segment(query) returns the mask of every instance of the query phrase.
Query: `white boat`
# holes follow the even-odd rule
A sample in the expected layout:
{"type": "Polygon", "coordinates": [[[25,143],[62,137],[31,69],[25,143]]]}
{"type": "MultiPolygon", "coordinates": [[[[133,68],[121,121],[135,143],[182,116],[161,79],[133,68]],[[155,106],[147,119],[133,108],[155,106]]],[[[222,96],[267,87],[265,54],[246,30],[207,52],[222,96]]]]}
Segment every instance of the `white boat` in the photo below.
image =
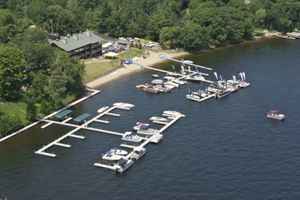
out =
{"type": "Polygon", "coordinates": [[[141,137],[137,135],[131,133],[133,132],[126,132],[122,137],[121,139],[124,141],[139,143],[140,142],[143,140],[142,137],[141,137]]]}
{"type": "Polygon", "coordinates": [[[169,81],[172,81],[176,79],[175,77],[171,76],[164,76],[164,80],[165,79],[169,81]]]}
{"type": "Polygon", "coordinates": [[[105,111],[110,107],[108,106],[103,106],[105,107],[102,107],[96,111],[99,113],[103,113],[105,111]]]}
{"type": "Polygon", "coordinates": [[[186,97],[188,99],[194,101],[200,102],[202,99],[200,96],[193,94],[187,94],[186,97]]]}
{"type": "Polygon", "coordinates": [[[155,121],[164,122],[168,122],[169,120],[163,117],[160,117],[154,116],[150,118],[150,121],[155,121]]]}
{"type": "Polygon", "coordinates": [[[179,79],[174,79],[173,82],[179,84],[179,85],[183,85],[187,83],[186,81],[178,80],[179,79]]]}
{"type": "Polygon", "coordinates": [[[172,86],[176,88],[180,87],[179,86],[179,84],[175,83],[172,81],[168,81],[164,83],[165,86],[168,85],[172,86]]]}
{"type": "Polygon", "coordinates": [[[114,166],[116,172],[118,173],[122,173],[124,172],[135,163],[134,162],[132,159],[125,159],[123,158],[119,160],[118,163],[115,163],[114,166]]]}
{"type": "Polygon", "coordinates": [[[232,89],[227,89],[229,88],[221,90],[220,91],[216,93],[216,98],[222,98],[227,96],[231,94],[232,93],[232,89]]]}
{"type": "Polygon", "coordinates": [[[146,152],[146,149],[142,147],[138,147],[134,149],[130,156],[130,159],[137,160],[143,156],[146,152]]]}
{"type": "Polygon", "coordinates": [[[285,119],[286,117],[286,116],[278,111],[274,110],[270,111],[269,111],[266,116],[267,118],[272,119],[279,120],[281,121],[285,119]]]}
{"type": "Polygon", "coordinates": [[[123,159],[123,156],[112,153],[105,153],[102,157],[103,160],[113,161],[117,161],[121,159],[122,157],[123,159]]]}
{"type": "Polygon", "coordinates": [[[118,102],[119,103],[114,103],[113,106],[115,106],[120,109],[126,110],[130,110],[131,108],[136,107],[132,104],[128,103],[118,102]]]}
{"type": "Polygon", "coordinates": [[[164,88],[166,88],[166,90],[170,91],[176,88],[177,87],[171,84],[164,84],[164,88]]]}
{"type": "Polygon", "coordinates": [[[119,160],[128,154],[128,152],[127,151],[115,148],[110,149],[108,152],[107,151],[104,155],[103,153],[102,159],[106,160],[113,161],[119,160]]]}
{"type": "Polygon", "coordinates": [[[185,116],[181,113],[176,111],[164,111],[162,115],[171,119],[175,118],[179,116],[185,116]]]}
{"type": "Polygon", "coordinates": [[[244,88],[249,87],[251,84],[248,82],[244,81],[240,81],[239,86],[239,87],[244,88]]]}
{"type": "Polygon", "coordinates": [[[192,76],[188,76],[187,75],[186,80],[191,81],[206,81],[205,77],[201,75],[196,75],[192,76]]]}
{"type": "Polygon", "coordinates": [[[151,84],[157,85],[161,85],[165,82],[163,80],[159,79],[155,79],[151,81],[151,84]]]}
{"type": "Polygon", "coordinates": [[[159,134],[160,133],[159,130],[150,128],[146,128],[148,129],[141,129],[137,130],[138,135],[139,134],[146,135],[150,135],[159,134]]]}
{"type": "Polygon", "coordinates": [[[161,134],[156,134],[152,136],[151,135],[150,142],[154,143],[158,143],[163,139],[163,135],[161,134]]]}
{"type": "Polygon", "coordinates": [[[154,78],[158,78],[161,77],[157,74],[152,74],[152,77],[154,78]]]}
{"type": "Polygon", "coordinates": [[[151,125],[146,123],[141,122],[137,122],[135,126],[132,128],[137,131],[137,130],[141,129],[145,129],[149,127],[151,125]]]}

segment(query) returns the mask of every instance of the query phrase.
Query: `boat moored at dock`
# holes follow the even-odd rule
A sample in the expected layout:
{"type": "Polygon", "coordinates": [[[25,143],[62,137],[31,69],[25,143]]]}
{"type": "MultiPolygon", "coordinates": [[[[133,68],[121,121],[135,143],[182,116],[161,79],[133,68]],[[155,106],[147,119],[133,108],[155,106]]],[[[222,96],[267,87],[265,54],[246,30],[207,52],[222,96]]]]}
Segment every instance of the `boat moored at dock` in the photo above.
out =
{"type": "Polygon", "coordinates": [[[143,139],[143,138],[137,135],[132,133],[133,132],[124,132],[126,133],[122,136],[121,140],[125,141],[138,143],[142,141],[143,139]]]}

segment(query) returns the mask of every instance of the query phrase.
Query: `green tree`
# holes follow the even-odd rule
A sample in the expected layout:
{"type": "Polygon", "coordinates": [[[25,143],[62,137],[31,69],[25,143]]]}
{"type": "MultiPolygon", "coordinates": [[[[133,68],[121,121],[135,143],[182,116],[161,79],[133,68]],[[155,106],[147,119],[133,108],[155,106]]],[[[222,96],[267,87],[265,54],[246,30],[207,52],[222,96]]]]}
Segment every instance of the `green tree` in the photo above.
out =
{"type": "Polygon", "coordinates": [[[26,64],[24,55],[22,51],[16,48],[4,45],[1,45],[0,48],[0,97],[5,100],[16,100],[21,96],[22,92],[21,88],[24,84],[24,80],[25,80],[27,75],[25,72],[25,68],[26,64]]]}

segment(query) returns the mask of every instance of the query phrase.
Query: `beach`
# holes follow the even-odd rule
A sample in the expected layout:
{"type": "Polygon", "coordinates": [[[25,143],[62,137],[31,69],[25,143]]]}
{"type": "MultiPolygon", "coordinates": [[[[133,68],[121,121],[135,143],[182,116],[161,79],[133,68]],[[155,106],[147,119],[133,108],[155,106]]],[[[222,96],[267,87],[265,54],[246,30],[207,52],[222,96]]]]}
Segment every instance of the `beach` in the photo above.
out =
{"type": "Polygon", "coordinates": [[[160,58],[160,55],[164,54],[165,55],[171,58],[179,58],[187,55],[190,53],[183,51],[175,51],[168,50],[170,51],[149,51],[149,54],[145,57],[147,58],[139,57],[134,60],[136,64],[124,65],[124,67],[119,68],[107,74],[87,83],[86,86],[89,88],[96,88],[102,86],[102,85],[119,78],[123,76],[142,71],[144,69],[140,66],[148,66],[148,67],[156,65],[161,63],[165,61],[160,58]]]}
{"type": "MultiPolygon", "coordinates": [[[[94,80],[87,83],[85,84],[89,88],[97,88],[109,82],[119,78],[123,76],[142,71],[144,69],[140,66],[152,67],[151,66],[157,65],[165,61],[160,58],[160,55],[165,55],[169,57],[170,58],[178,58],[186,56],[190,54],[191,53],[181,50],[182,51],[170,50],[166,50],[152,51],[151,49],[146,57],[147,58],[139,57],[134,61],[138,64],[136,64],[124,65],[124,67],[120,67],[105,75],[101,76],[94,80]]],[[[264,35],[260,36],[254,37],[254,40],[249,41],[245,41],[241,44],[247,43],[251,43],[260,41],[266,39],[271,39],[280,35],[280,33],[278,32],[264,31],[264,35]]],[[[227,46],[216,48],[214,50],[218,49],[222,49],[228,47],[235,46],[237,45],[227,45],[227,46]]],[[[203,50],[203,52],[207,52],[209,50],[203,50]]]]}

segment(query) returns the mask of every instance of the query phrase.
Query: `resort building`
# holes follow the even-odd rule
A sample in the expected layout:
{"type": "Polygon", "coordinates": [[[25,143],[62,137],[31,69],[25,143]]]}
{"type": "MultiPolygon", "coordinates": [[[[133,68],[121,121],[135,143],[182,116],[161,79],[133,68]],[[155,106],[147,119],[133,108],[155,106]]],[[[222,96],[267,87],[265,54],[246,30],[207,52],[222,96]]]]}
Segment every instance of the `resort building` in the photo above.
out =
{"type": "Polygon", "coordinates": [[[88,58],[95,57],[102,55],[102,46],[103,40],[101,37],[94,33],[90,31],[86,31],[81,33],[65,36],[67,37],[61,37],[60,39],[52,40],[54,39],[49,39],[49,43],[53,46],[57,47],[66,52],[72,57],[82,59],[88,58]]]}

